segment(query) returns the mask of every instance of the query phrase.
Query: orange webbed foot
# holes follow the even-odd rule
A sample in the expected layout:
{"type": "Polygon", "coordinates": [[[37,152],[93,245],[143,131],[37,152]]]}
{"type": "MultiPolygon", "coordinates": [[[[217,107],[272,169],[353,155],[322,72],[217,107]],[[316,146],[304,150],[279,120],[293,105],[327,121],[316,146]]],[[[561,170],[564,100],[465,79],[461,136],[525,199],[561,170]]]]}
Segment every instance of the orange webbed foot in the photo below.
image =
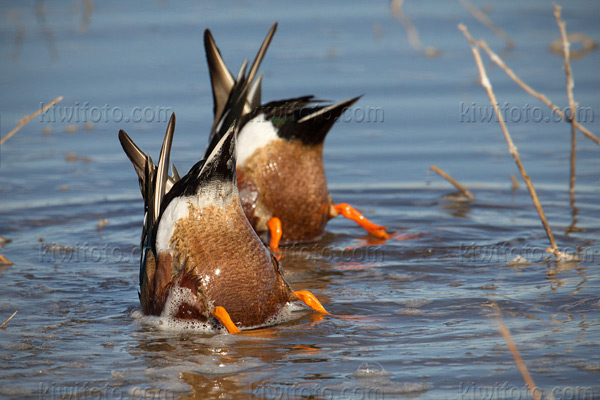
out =
{"type": "Polygon", "coordinates": [[[303,290],[301,291],[297,291],[293,293],[297,297],[310,308],[322,314],[329,314],[320,302],[310,291],[303,290]]]}
{"type": "Polygon", "coordinates": [[[215,318],[219,320],[226,328],[230,334],[236,334],[240,332],[240,329],[234,324],[225,308],[221,306],[218,306],[213,309],[212,314],[215,318]]]}
{"type": "Polygon", "coordinates": [[[332,215],[336,216],[340,214],[346,218],[353,220],[366,230],[370,234],[378,238],[387,240],[391,237],[386,231],[386,227],[372,223],[358,211],[348,204],[346,203],[341,203],[336,205],[332,205],[332,215]]]}
{"type": "Polygon", "coordinates": [[[273,252],[278,252],[280,251],[279,247],[279,243],[281,239],[282,235],[282,227],[281,220],[276,217],[272,217],[267,223],[267,227],[269,228],[270,234],[270,241],[269,246],[273,252]]]}

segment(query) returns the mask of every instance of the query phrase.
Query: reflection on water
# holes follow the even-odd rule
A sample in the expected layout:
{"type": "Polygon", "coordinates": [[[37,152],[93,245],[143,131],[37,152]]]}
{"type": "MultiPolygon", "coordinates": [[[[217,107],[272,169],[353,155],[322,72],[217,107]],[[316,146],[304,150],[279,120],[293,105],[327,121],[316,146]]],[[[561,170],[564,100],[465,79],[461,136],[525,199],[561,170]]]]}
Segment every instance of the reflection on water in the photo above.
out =
{"type": "MultiPolygon", "coordinates": [[[[141,147],[156,154],[165,128],[157,122],[101,121],[88,131],[80,120],[32,121],[0,148],[0,235],[12,240],[0,249],[15,265],[1,265],[0,324],[15,311],[19,313],[0,330],[0,398],[153,398],[157,399],[254,398],[276,399],[489,398],[490,390],[509,399],[528,392],[496,327],[492,305],[498,305],[537,384],[568,399],[570,387],[582,398],[598,398],[600,307],[598,284],[600,219],[598,146],[582,138],[578,141],[576,193],[568,192],[570,127],[566,124],[511,122],[511,130],[561,249],[579,255],[579,262],[558,262],[546,252],[547,240],[525,187],[513,187],[514,165],[496,123],[460,123],[460,103],[488,107],[487,98],[473,79],[476,73],[470,50],[455,25],[463,20],[476,37],[485,37],[493,48],[504,46],[456,2],[401,2],[404,14],[418,30],[422,42],[441,50],[436,58],[425,57],[410,47],[403,25],[391,15],[389,4],[312,4],[289,16],[289,6],[270,1],[223,6],[219,3],[88,1],[1,4],[8,23],[0,27],[1,108],[0,135],[12,129],[18,119],[34,111],[41,101],[63,95],[63,110],[109,106],[129,114],[135,107],[176,110],[179,123],[172,154],[182,172],[202,154],[210,125],[212,101],[201,46],[202,31],[209,26],[233,66],[252,54],[275,19],[280,25],[264,64],[263,98],[268,100],[310,94],[334,100],[365,93],[360,105],[384,110],[382,122],[342,121],[330,132],[325,149],[326,168],[333,199],[350,203],[395,233],[389,241],[376,240],[345,219],[333,219],[321,241],[285,248],[281,262],[294,289],[311,289],[333,315],[323,316],[301,308],[286,323],[236,335],[167,330],[142,318],[137,295],[140,228],[144,212],[135,176],[117,141],[118,128],[137,132],[141,147]],[[427,177],[432,163],[452,171],[477,197],[467,202],[452,194],[449,184],[427,177]]],[[[564,98],[562,60],[547,49],[556,36],[550,1],[533,4],[494,2],[486,12],[516,43],[506,60],[530,84],[554,99],[564,98]]],[[[597,50],[573,63],[576,99],[583,105],[598,109],[597,50]]],[[[598,37],[598,6],[576,1],[563,9],[568,28],[598,37]]],[[[495,68],[489,73],[498,97],[518,107],[534,102],[495,68]]],[[[590,121],[587,128],[599,133],[599,122],[590,121]]]]}

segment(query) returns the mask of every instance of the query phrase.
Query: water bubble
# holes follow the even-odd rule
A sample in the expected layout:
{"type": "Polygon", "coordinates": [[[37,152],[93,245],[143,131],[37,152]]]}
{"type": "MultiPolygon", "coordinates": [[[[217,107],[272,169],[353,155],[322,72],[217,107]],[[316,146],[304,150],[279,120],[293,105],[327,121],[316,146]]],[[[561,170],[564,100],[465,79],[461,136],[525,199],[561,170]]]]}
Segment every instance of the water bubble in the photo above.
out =
{"type": "Polygon", "coordinates": [[[383,376],[390,375],[383,367],[380,363],[376,362],[364,362],[358,366],[355,372],[354,371],[354,376],[359,377],[366,377],[383,376]]]}

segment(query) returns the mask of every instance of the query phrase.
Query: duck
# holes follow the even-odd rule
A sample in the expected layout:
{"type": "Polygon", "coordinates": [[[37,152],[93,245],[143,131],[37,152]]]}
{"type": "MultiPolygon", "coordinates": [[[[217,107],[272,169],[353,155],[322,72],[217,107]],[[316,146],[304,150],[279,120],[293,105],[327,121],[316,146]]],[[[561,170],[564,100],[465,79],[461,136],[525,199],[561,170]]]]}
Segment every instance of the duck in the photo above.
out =
{"type": "MultiPolygon", "coordinates": [[[[312,95],[286,99],[262,104],[261,99],[262,74],[255,76],[277,28],[277,22],[270,29],[255,58],[248,76],[250,88],[242,110],[242,116],[237,136],[237,180],[243,209],[252,226],[274,252],[279,252],[279,246],[318,240],[324,235],[327,221],[340,215],[356,222],[371,235],[384,240],[391,238],[385,227],[372,222],[356,209],[347,203],[334,203],[328,189],[323,158],[323,149],[326,136],[342,113],[356,102],[360,96],[332,104],[325,104],[312,95]]],[[[215,122],[224,112],[227,96],[235,80],[225,63],[209,29],[204,32],[204,43],[213,96],[215,122]]],[[[208,148],[220,139],[217,131],[213,129],[208,148]]]]}
{"type": "Polygon", "coordinates": [[[118,139],[137,173],[145,208],[141,242],[140,279],[139,299],[144,313],[194,321],[225,329],[232,335],[241,331],[272,324],[286,305],[300,301],[321,314],[328,313],[318,299],[308,290],[294,291],[284,277],[280,262],[258,236],[243,212],[236,176],[237,137],[248,88],[245,61],[232,87],[219,121],[213,125],[219,140],[206,151],[207,155],[194,165],[182,178],[174,167],[171,177],[169,173],[170,154],[177,117],[173,113],[168,124],[157,164],[135,144],[125,131],[119,130],[118,139]]]}

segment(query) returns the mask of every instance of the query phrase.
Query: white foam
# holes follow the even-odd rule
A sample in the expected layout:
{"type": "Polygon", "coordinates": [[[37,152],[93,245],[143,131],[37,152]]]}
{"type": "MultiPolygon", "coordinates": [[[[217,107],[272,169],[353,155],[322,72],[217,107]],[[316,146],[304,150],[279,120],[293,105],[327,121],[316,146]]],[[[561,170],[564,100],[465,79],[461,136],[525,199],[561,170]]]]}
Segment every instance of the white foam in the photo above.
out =
{"type": "Polygon", "coordinates": [[[278,137],[276,129],[270,121],[266,120],[264,114],[259,114],[259,115],[246,123],[238,135],[237,142],[237,165],[243,166],[249,157],[257,150],[263,147],[274,140],[282,140],[278,137]]]}
{"type": "Polygon", "coordinates": [[[210,320],[204,322],[197,320],[191,320],[175,318],[176,315],[181,305],[192,300],[195,296],[189,288],[185,288],[174,286],[170,291],[164,306],[160,317],[163,322],[163,328],[167,330],[182,331],[194,331],[208,333],[212,333],[219,332],[225,328],[221,329],[218,325],[213,325],[210,320]]]}
{"type": "Polygon", "coordinates": [[[189,288],[175,287],[171,289],[164,306],[163,311],[160,316],[144,315],[142,311],[136,310],[131,313],[132,318],[142,325],[151,327],[160,331],[181,332],[187,332],[191,331],[199,333],[215,334],[216,333],[226,332],[225,328],[211,322],[210,320],[206,322],[195,320],[187,320],[176,318],[174,316],[183,302],[188,301],[192,294],[189,288]]]}
{"type": "Polygon", "coordinates": [[[432,300],[422,298],[420,299],[416,298],[418,299],[410,299],[403,302],[399,303],[403,305],[407,308],[420,308],[429,304],[432,303],[432,300]]]}
{"type": "MultiPolygon", "coordinates": [[[[131,313],[132,318],[141,324],[147,326],[163,331],[182,332],[191,332],[210,334],[227,333],[226,328],[211,318],[206,322],[195,320],[185,320],[174,317],[182,303],[188,301],[192,294],[189,288],[173,287],[170,292],[162,312],[161,316],[148,316],[143,314],[140,310],[136,310],[131,313]]],[[[308,310],[297,302],[291,302],[286,304],[275,314],[266,320],[265,323],[255,326],[240,328],[243,330],[251,330],[281,324],[294,319],[298,317],[298,312],[308,310]]]]}
{"type": "Polygon", "coordinates": [[[244,357],[235,359],[233,362],[223,362],[225,361],[222,356],[203,356],[201,355],[195,358],[195,364],[191,369],[187,369],[200,374],[213,375],[234,374],[261,367],[266,365],[266,363],[257,358],[251,357],[244,357]]]}
{"type": "Polygon", "coordinates": [[[276,313],[265,321],[265,323],[255,327],[250,328],[253,329],[277,325],[287,322],[296,318],[299,311],[306,311],[306,307],[302,306],[295,302],[288,302],[276,313]]]}

